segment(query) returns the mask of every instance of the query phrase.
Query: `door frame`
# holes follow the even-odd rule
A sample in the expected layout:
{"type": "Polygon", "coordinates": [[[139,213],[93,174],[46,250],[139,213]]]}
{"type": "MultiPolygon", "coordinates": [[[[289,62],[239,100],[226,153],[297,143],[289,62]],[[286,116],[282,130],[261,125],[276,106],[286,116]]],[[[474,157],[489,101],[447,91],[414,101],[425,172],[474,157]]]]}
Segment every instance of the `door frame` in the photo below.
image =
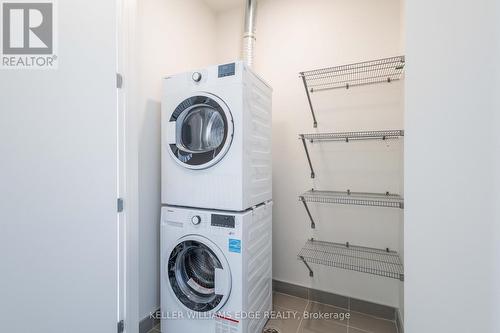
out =
{"type": "Polygon", "coordinates": [[[118,228],[119,244],[117,244],[119,252],[119,272],[117,277],[118,297],[118,305],[117,322],[124,320],[124,333],[139,333],[139,249],[138,245],[139,223],[138,194],[138,142],[137,123],[138,119],[135,96],[132,92],[136,89],[137,76],[135,64],[136,24],[137,16],[137,0],[117,0],[117,72],[121,77],[122,86],[118,90],[118,121],[117,125],[118,135],[118,184],[117,193],[124,203],[122,212],[118,214],[118,228]]]}

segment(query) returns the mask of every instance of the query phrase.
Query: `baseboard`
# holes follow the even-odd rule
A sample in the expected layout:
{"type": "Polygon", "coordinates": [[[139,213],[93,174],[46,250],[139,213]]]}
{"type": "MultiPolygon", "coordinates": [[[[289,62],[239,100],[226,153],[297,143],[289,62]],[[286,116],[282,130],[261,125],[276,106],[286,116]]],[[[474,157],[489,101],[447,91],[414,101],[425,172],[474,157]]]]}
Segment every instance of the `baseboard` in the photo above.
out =
{"type": "Polygon", "coordinates": [[[398,333],[404,333],[404,323],[403,319],[399,310],[397,310],[396,313],[396,324],[398,331],[398,333]]]}
{"type": "Polygon", "coordinates": [[[296,285],[286,282],[275,280],[273,280],[273,291],[311,300],[317,302],[367,314],[381,318],[395,321],[400,318],[398,309],[393,307],[362,300],[318,290],[296,285]]]}
{"type": "MultiPolygon", "coordinates": [[[[139,333],[146,333],[150,331],[151,329],[160,323],[160,320],[151,315],[149,315],[139,321],[139,333]]],[[[159,313],[160,309],[156,310],[158,311],[152,312],[152,314],[159,313]]]]}

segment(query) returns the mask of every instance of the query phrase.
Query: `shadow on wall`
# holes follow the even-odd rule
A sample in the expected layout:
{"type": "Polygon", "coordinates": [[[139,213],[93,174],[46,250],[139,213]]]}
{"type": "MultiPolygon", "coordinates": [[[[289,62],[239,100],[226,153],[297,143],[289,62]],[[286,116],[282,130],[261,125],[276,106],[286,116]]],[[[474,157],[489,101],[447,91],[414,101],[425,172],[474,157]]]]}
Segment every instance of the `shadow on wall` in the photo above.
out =
{"type": "Polygon", "coordinates": [[[139,131],[139,177],[139,222],[141,226],[139,232],[140,254],[139,268],[141,272],[145,272],[145,276],[148,280],[140,284],[140,297],[146,299],[154,301],[155,306],[160,304],[159,293],[157,292],[160,288],[159,269],[160,237],[158,232],[160,223],[161,199],[161,151],[161,104],[159,101],[148,99],[141,114],[141,123],[139,131]],[[151,286],[157,286],[152,289],[151,286]]]}
{"type": "Polygon", "coordinates": [[[161,102],[149,99],[146,104],[143,114],[139,135],[139,193],[146,193],[150,195],[140,196],[140,213],[142,218],[155,213],[155,221],[159,221],[159,217],[161,202],[161,183],[157,181],[161,178],[161,102]]]}

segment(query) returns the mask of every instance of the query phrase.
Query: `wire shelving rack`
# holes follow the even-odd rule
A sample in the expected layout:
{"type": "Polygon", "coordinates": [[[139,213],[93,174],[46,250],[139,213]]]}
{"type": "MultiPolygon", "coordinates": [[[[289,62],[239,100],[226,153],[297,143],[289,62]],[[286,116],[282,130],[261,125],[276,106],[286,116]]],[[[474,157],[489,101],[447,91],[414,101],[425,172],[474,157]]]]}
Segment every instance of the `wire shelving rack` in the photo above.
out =
{"type": "Polygon", "coordinates": [[[302,202],[305,209],[311,222],[311,228],[315,229],[315,221],[309,209],[308,203],[312,202],[316,203],[333,204],[353,205],[377,207],[394,208],[404,209],[404,200],[400,195],[387,192],[385,194],[381,193],[357,192],[351,192],[350,190],[344,191],[329,191],[312,189],[299,196],[299,200],[302,202]]]}
{"type": "MultiPolygon", "coordinates": [[[[353,246],[348,243],[342,244],[309,239],[298,255],[298,259],[302,261],[309,271],[311,278],[315,275],[310,264],[317,264],[376,275],[404,281],[404,268],[398,253],[387,248],[386,250],[359,246],[353,246]]],[[[313,120],[313,125],[315,129],[318,123],[311,97],[313,93],[327,90],[346,89],[360,86],[394,82],[404,78],[405,56],[399,56],[319,69],[301,72],[299,76],[302,80],[313,120]]],[[[337,204],[404,209],[404,200],[399,194],[385,193],[375,193],[343,191],[328,191],[311,189],[299,196],[311,222],[311,228],[315,228],[315,222],[307,203],[337,204]]],[[[310,155],[307,142],[347,142],[363,140],[381,140],[398,139],[404,137],[404,130],[376,130],[372,131],[340,132],[300,134],[298,138],[302,141],[311,172],[311,178],[316,178],[310,155]]]]}
{"type": "Polygon", "coordinates": [[[344,88],[347,89],[353,87],[387,82],[388,83],[402,79],[404,75],[405,61],[405,56],[398,56],[387,58],[374,60],[332,67],[306,71],[300,73],[304,86],[313,118],[313,124],[316,129],[317,122],[310,94],[320,91],[344,88]]]}
{"type": "Polygon", "coordinates": [[[309,271],[309,275],[313,278],[314,272],[309,264],[318,264],[343,269],[361,272],[381,276],[400,280],[404,282],[404,271],[402,262],[397,252],[387,249],[377,249],[359,246],[355,246],[348,244],[334,243],[309,239],[304,246],[298,255],[298,259],[302,261],[309,271]]]}
{"type": "Polygon", "coordinates": [[[311,142],[309,143],[330,141],[335,142],[345,142],[367,140],[382,140],[382,141],[404,137],[404,130],[378,130],[374,131],[339,132],[329,133],[321,133],[299,134],[299,138],[302,142],[311,172],[311,178],[315,178],[315,174],[306,141],[311,142]]]}

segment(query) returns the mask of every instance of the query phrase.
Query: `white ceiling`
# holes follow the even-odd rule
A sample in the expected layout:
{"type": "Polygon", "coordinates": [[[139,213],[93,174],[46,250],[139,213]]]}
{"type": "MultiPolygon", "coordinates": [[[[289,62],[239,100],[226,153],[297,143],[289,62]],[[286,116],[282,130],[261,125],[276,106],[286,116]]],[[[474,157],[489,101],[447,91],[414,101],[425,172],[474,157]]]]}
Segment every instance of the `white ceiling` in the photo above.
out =
{"type": "Polygon", "coordinates": [[[241,6],[245,3],[245,0],[204,0],[214,11],[219,12],[217,11],[222,11],[234,8],[241,6]]]}

